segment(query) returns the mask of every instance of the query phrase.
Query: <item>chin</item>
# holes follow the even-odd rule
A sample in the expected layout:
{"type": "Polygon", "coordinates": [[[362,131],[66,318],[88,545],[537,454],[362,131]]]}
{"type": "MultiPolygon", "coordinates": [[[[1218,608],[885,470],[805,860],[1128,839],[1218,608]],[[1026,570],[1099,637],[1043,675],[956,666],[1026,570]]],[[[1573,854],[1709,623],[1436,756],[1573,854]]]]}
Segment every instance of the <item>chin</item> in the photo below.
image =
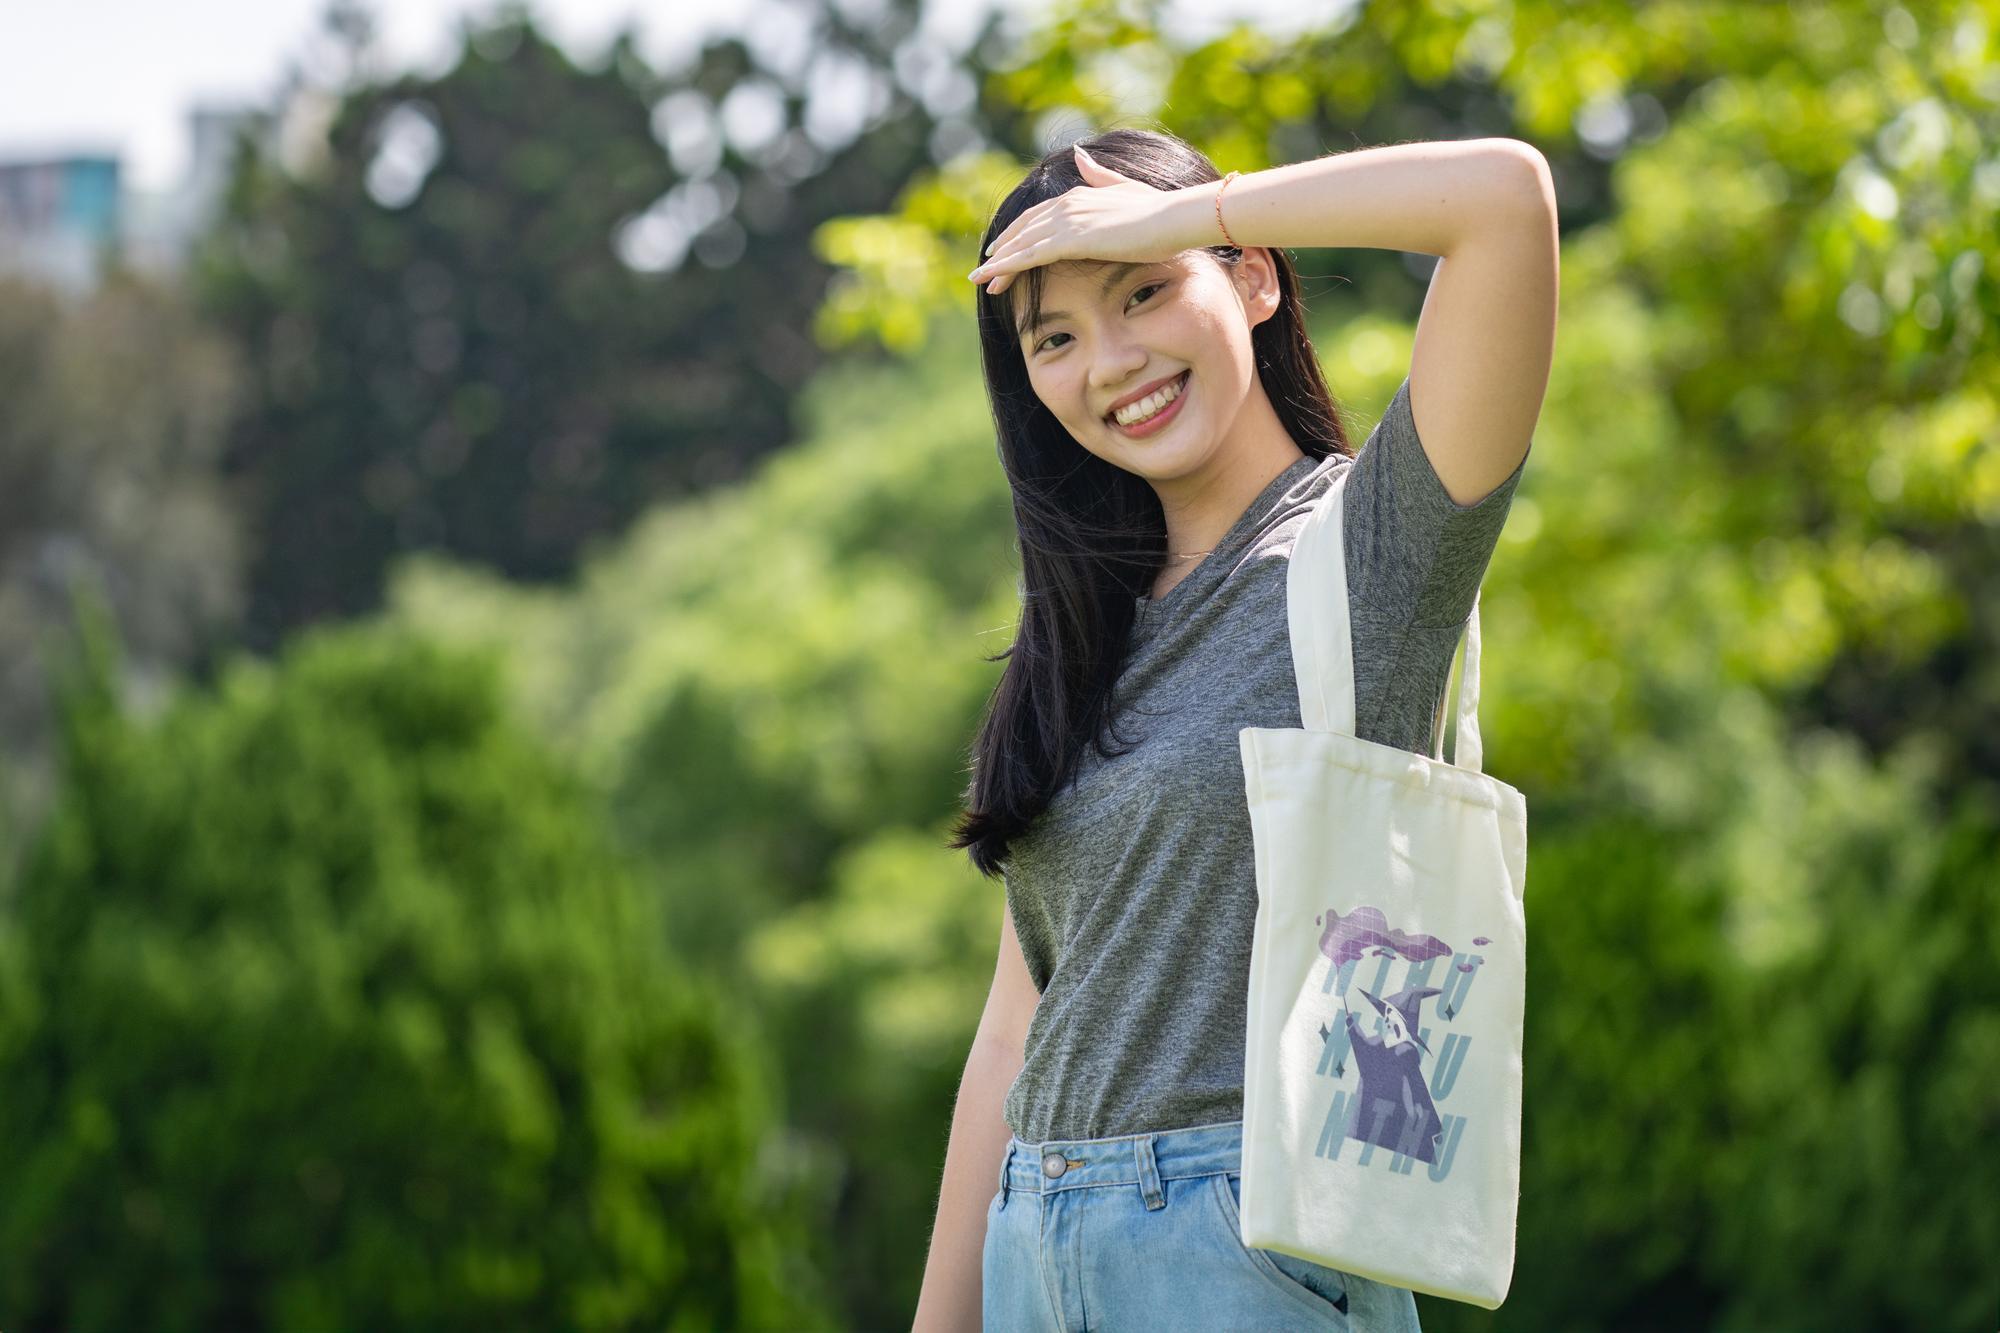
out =
{"type": "Polygon", "coordinates": [[[1196,475],[1211,461],[1208,451],[1180,450],[1149,452],[1142,449],[1133,449],[1126,452],[1119,461],[1119,466],[1153,481],[1172,481],[1196,475]]]}

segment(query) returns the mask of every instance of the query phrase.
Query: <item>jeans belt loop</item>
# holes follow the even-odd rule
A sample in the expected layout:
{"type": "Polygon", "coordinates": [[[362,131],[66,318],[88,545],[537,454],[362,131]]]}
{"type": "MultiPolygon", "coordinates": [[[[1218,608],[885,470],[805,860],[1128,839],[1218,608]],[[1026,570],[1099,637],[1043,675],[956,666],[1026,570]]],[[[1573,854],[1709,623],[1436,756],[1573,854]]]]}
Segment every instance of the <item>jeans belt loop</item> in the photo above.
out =
{"type": "Polygon", "coordinates": [[[1154,1148],[1154,1135],[1146,1135],[1134,1140],[1134,1146],[1140,1187],[1145,1205],[1148,1210],[1157,1210],[1166,1206],[1154,1148]]]}

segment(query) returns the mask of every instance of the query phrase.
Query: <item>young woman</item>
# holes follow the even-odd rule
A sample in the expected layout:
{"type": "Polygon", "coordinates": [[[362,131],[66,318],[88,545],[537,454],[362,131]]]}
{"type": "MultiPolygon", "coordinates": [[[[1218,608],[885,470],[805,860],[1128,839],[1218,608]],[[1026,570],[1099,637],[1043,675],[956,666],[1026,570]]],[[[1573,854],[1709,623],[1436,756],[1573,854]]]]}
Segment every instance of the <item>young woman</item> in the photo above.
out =
{"type": "Polygon", "coordinates": [[[1550,371],[1558,287],[1555,206],[1547,163],[1519,140],[1491,139],[1377,147],[1222,180],[1204,156],[1172,135],[1120,128],[1046,156],[1005,200],[988,227],[978,308],[983,364],[1019,532],[1023,605],[1019,631],[974,749],[974,778],[954,843],[1006,884],[995,979],[961,1086],[917,1321],[919,1327],[1076,1330],[1096,1327],[1418,1329],[1412,1292],[1239,1241],[1238,1221],[1247,981],[1257,894],[1237,730],[1300,725],[1284,598],[1290,545],[1311,507],[1341,472],[1360,737],[1431,754],[1455,649],[1522,473],[1550,371]],[[1296,275],[1283,246],[1369,246],[1438,255],[1406,377],[1361,450],[1351,449],[1306,333],[1296,275]]]}

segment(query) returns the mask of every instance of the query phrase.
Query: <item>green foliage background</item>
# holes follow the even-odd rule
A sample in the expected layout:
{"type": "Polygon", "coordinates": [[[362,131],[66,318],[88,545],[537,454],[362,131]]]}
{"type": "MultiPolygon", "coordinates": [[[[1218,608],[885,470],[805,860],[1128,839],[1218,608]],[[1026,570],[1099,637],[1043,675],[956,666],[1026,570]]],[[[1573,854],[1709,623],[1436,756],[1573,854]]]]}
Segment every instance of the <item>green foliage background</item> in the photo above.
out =
{"type": "MultiPolygon", "coordinates": [[[[0,926],[0,1080],[24,1091],[0,1107],[0,1320],[109,1328],[151,1290],[164,1323],[234,1314],[217,1292],[263,1292],[245,1321],[899,1327],[915,1306],[955,1086],[993,964],[1001,891],[943,848],[975,723],[1018,609],[1011,528],[969,321],[977,228],[1047,135],[1114,123],[1169,127],[1239,171],[1368,142],[1511,133],[1551,158],[1564,208],[1563,287],[1555,369],[1530,465],[1484,585],[1486,765],[1530,800],[1530,978],[1520,1231],[1514,1287],[1497,1313],[1420,1297],[1428,1329],[1988,1329],[2000,1312],[2000,912],[2000,367],[1996,367],[2000,7],[1993,5],[1367,4],[1337,26],[1282,39],[1241,30],[1177,48],[1148,6],[1071,5],[983,78],[980,110],[1002,147],[911,175],[890,212],[830,219],[812,242],[836,274],[816,317],[833,359],[792,404],[802,435],[741,485],[650,507],[559,586],[529,586],[445,553],[400,559],[377,620],[204,688],[149,725],[99,701],[69,714],[63,803],[0,926]],[[328,1175],[357,1151],[374,1166],[329,1203],[328,1175]]],[[[1301,253],[1325,370],[1361,439],[1406,371],[1423,278],[1384,252],[1301,253]]]]}
{"type": "Polygon", "coordinates": [[[120,716],[107,683],[116,666],[102,637],[64,687],[66,788],[12,903],[0,1038],[9,1096],[0,1101],[0,1280],[10,1324],[60,1328],[373,1327],[489,1328],[497,1321],[580,1327],[810,1324],[811,1292],[787,1277],[783,1255],[797,1245],[798,1213],[769,1205],[758,1167],[771,1119],[771,1069],[737,1011],[690,980],[662,950],[655,908],[603,834],[593,804],[503,715],[490,663],[400,635],[338,629],[295,640],[279,671],[238,661],[210,694],[179,698],[148,726],[120,716]]]}

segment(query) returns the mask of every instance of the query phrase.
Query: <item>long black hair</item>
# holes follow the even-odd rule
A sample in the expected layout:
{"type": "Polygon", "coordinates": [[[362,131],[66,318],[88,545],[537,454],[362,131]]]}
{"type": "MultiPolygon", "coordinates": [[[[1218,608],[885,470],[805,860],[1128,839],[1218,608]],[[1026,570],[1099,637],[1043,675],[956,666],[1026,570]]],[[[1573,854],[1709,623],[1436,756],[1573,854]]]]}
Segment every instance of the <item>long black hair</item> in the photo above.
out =
{"type": "MultiPolygon", "coordinates": [[[[1020,623],[1013,645],[988,660],[1007,661],[972,746],[972,778],[948,846],[966,849],[982,875],[999,873],[1009,845],[1072,777],[1084,746],[1094,743],[1105,758],[1111,691],[1127,657],[1136,601],[1155,580],[1166,553],[1165,515],[1151,483],[1086,451],[1040,400],[1032,386],[1018,337],[1013,295],[1020,291],[1030,317],[1040,309],[1045,267],[1022,270],[999,296],[978,287],[977,308],[983,367],[1004,472],[1010,485],[1022,564],[1020,623]]],[[[1281,296],[1274,314],[1251,330],[1258,377],[1280,421],[1303,453],[1316,459],[1353,453],[1306,330],[1296,271],[1282,249],[1270,248],[1281,296]]],[[[1205,155],[1171,133],[1118,127],[1080,141],[1101,164],[1157,189],[1174,190],[1216,181],[1221,175],[1205,155]]],[[[1001,203],[986,229],[981,252],[1025,210],[1084,184],[1069,145],[1048,152],[1001,203]]],[[[1205,250],[1227,268],[1240,264],[1242,248],[1219,243],[1205,250]]]]}

